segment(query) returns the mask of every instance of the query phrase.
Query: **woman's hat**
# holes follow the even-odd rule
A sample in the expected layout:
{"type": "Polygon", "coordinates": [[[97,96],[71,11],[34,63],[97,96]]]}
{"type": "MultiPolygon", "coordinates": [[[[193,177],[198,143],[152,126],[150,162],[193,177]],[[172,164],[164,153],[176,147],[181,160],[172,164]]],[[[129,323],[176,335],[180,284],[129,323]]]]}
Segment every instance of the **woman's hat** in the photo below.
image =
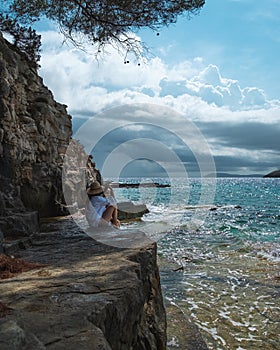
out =
{"type": "Polygon", "coordinates": [[[99,182],[97,181],[93,181],[95,182],[92,182],[90,186],[87,190],[87,194],[90,195],[96,195],[101,194],[103,193],[103,189],[99,182]]]}

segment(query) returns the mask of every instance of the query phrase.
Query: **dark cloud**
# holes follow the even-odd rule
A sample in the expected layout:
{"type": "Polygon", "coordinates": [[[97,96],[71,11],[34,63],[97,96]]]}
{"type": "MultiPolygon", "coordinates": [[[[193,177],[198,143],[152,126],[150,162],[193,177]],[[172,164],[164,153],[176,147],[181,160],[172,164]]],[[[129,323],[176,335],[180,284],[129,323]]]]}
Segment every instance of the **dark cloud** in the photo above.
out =
{"type": "Polygon", "coordinates": [[[237,154],[236,156],[214,156],[217,172],[243,172],[245,168],[249,171],[257,172],[266,174],[267,170],[268,169],[277,167],[277,160],[273,156],[269,159],[264,160],[251,159],[247,157],[241,157],[237,154]]]}
{"type": "MultiPolygon", "coordinates": [[[[101,167],[103,163],[108,154],[109,154],[116,148],[120,145],[128,141],[132,140],[145,139],[142,141],[143,147],[149,146],[149,140],[153,140],[158,141],[174,152],[178,155],[182,162],[195,162],[195,158],[193,154],[189,148],[178,136],[171,132],[163,128],[157,126],[147,125],[143,124],[141,130],[137,130],[122,128],[118,128],[111,132],[107,134],[97,143],[92,151],[96,156],[96,160],[101,167]]],[[[159,157],[164,159],[164,155],[159,153],[159,157]]],[[[166,155],[166,160],[168,160],[168,155],[166,155]]],[[[159,152],[161,151],[159,148],[159,152]]]]}
{"type": "MultiPolygon", "coordinates": [[[[220,146],[221,150],[225,147],[233,150],[227,155],[216,155],[214,158],[216,166],[217,172],[241,173],[256,173],[265,174],[271,169],[279,167],[280,143],[279,144],[280,126],[276,124],[253,123],[246,122],[239,124],[220,122],[203,123],[201,122],[196,124],[207,140],[214,140],[216,146],[220,146]],[[259,151],[259,157],[249,156],[247,151],[259,151]]],[[[92,151],[93,155],[98,167],[101,168],[109,155],[119,146],[123,144],[122,151],[129,154],[131,145],[125,145],[127,141],[142,139],[139,147],[143,148],[144,154],[146,149],[148,154],[151,152],[148,147],[153,147],[148,140],[155,140],[162,144],[175,153],[183,164],[189,176],[199,176],[199,166],[194,155],[188,146],[175,134],[161,127],[144,124],[137,124],[135,128],[117,128],[107,134],[97,143],[92,151]]],[[[147,159],[136,160],[126,167],[123,173],[127,176],[157,176],[166,176],[165,170],[157,162],[164,161],[168,162],[172,161],[160,146],[153,150],[153,160],[147,159]]],[[[79,125],[84,121],[79,119],[75,125],[79,125]]]]}
{"type": "Polygon", "coordinates": [[[206,138],[208,139],[215,138],[215,143],[232,148],[241,148],[247,150],[270,150],[276,152],[280,151],[280,124],[268,124],[253,122],[246,122],[237,124],[226,122],[211,122],[207,123],[197,123],[198,126],[206,138]]]}
{"type": "Polygon", "coordinates": [[[225,171],[247,167],[251,167],[256,165],[255,161],[253,161],[249,159],[241,158],[241,157],[237,155],[235,156],[216,156],[214,157],[216,166],[219,171],[225,171]]]}

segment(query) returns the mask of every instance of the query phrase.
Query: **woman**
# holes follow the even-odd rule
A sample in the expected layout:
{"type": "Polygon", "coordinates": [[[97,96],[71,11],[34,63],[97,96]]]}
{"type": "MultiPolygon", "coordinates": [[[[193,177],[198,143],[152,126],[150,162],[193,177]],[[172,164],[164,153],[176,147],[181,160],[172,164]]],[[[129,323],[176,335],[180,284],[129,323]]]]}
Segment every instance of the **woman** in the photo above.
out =
{"type": "Polygon", "coordinates": [[[86,206],[86,217],[89,225],[94,227],[111,224],[112,223],[115,227],[120,228],[120,223],[117,216],[118,214],[116,205],[112,205],[110,201],[106,198],[104,194],[103,189],[98,181],[94,181],[87,190],[89,200],[86,206]]]}

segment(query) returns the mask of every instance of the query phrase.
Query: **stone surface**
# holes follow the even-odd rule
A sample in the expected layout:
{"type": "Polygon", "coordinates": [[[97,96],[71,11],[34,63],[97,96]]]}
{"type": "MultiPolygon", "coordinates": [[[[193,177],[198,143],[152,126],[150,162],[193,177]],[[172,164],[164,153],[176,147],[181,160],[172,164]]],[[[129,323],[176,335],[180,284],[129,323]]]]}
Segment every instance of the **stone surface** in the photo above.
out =
{"type": "Polygon", "coordinates": [[[30,245],[16,254],[28,261],[45,264],[48,266],[19,274],[10,279],[1,281],[0,286],[1,302],[12,309],[8,315],[0,320],[0,350],[21,349],[44,349],[59,350],[66,349],[142,350],[155,349],[162,350],[166,348],[166,322],[157,263],[156,244],[148,242],[137,248],[124,249],[105,245],[93,239],[80,230],[73,222],[63,218],[54,223],[43,225],[47,232],[34,235],[31,239],[30,245]]]}
{"type": "Polygon", "coordinates": [[[8,214],[4,217],[0,217],[0,226],[5,233],[5,237],[14,239],[17,237],[25,236],[29,236],[34,233],[39,232],[39,219],[37,211],[29,211],[20,213],[20,212],[8,214]]]}
{"type": "Polygon", "coordinates": [[[0,228],[0,254],[4,252],[3,243],[4,236],[2,231],[0,228]]]}

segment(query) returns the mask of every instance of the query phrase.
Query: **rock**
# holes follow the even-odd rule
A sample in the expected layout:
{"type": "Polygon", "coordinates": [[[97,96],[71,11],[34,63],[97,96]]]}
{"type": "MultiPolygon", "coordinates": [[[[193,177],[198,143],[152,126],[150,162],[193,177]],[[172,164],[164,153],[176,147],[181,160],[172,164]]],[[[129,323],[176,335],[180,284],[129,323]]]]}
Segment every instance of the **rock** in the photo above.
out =
{"type": "Polygon", "coordinates": [[[276,170],[274,171],[273,171],[268,174],[264,175],[264,178],[280,178],[280,170],[276,170]]]}
{"type": "Polygon", "coordinates": [[[5,215],[6,204],[5,202],[3,193],[0,192],[0,217],[4,215],[5,215]]]}
{"type": "Polygon", "coordinates": [[[171,187],[171,185],[169,184],[161,184],[157,182],[139,183],[119,183],[113,182],[112,184],[111,182],[111,187],[114,188],[142,188],[140,187],[151,188],[155,187],[158,188],[164,188],[171,187]]]}
{"type": "Polygon", "coordinates": [[[32,234],[39,232],[39,219],[37,210],[31,212],[15,213],[15,214],[7,216],[4,218],[0,218],[0,224],[5,236],[13,237],[24,236],[29,236],[32,234]]]}
{"type": "Polygon", "coordinates": [[[217,207],[212,207],[208,210],[212,211],[216,211],[217,209],[217,207]]]}
{"type": "Polygon", "coordinates": [[[118,208],[118,216],[119,220],[127,220],[139,218],[148,213],[150,212],[145,204],[136,204],[130,201],[126,201],[128,202],[120,202],[117,204],[118,208]]]}
{"type": "Polygon", "coordinates": [[[0,228],[0,253],[1,255],[4,251],[3,242],[4,236],[2,231],[1,230],[0,228]]]}
{"type": "Polygon", "coordinates": [[[32,333],[26,332],[18,325],[16,321],[8,321],[4,320],[0,325],[0,335],[1,333],[0,342],[0,346],[1,350],[6,350],[15,349],[22,350],[20,349],[37,350],[45,350],[46,348],[32,333]]]}
{"type": "Polygon", "coordinates": [[[102,244],[89,237],[68,221],[66,222],[67,232],[63,232],[60,225],[59,230],[33,235],[31,246],[25,250],[19,252],[26,261],[44,264],[48,266],[19,274],[8,280],[3,280],[0,286],[1,301],[12,309],[1,324],[0,345],[1,350],[24,349],[20,344],[25,340],[26,349],[36,349],[32,344],[38,344],[37,349],[70,350],[78,349],[91,350],[95,349],[114,350],[144,350],[148,349],[166,350],[166,321],[160,284],[159,272],[157,264],[156,243],[150,243],[139,248],[122,249],[102,244]],[[70,230],[73,234],[69,235],[70,230]]]}
{"type": "Polygon", "coordinates": [[[166,308],[168,317],[167,316],[168,326],[168,335],[171,340],[167,343],[171,348],[175,348],[180,346],[180,345],[184,344],[184,350],[209,350],[197,326],[193,323],[186,317],[184,313],[177,305],[171,304],[167,302],[166,308]]]}
{"type": "MultiPolygon", "coordinates": [[[[44,84],[42,80],[26,58],[0,35],[0,80],[1,84],[0,95],[0,176],[9,180],[10,184],[18,189],[17,193],[10,193],[5,199],[11,203],[13,199],[29,210],[37,210],[41,216],[64,215],[66,209],[58,204],[63,202],[63,197],[61,179],[62,172],[63,156],[71,138],[72,130],[71,118],[67,113],[65,105],[60,104],[55,101],[51,92],[44,84]]],[[[0,186],[2,192],[4,187],[0,186]]]]}
{"type": "Polygon", "coordinates": [[[0,192],[0,227],[5,237],[10,237],[14,238],[20,236],[28,236],[39,231],[39,217],[37,211],[28,211],[24,206],[20,198],[19,193],[19,188],[12,184],[9,179],[0,175],[0,188],[2,192],[0,192]]]}

